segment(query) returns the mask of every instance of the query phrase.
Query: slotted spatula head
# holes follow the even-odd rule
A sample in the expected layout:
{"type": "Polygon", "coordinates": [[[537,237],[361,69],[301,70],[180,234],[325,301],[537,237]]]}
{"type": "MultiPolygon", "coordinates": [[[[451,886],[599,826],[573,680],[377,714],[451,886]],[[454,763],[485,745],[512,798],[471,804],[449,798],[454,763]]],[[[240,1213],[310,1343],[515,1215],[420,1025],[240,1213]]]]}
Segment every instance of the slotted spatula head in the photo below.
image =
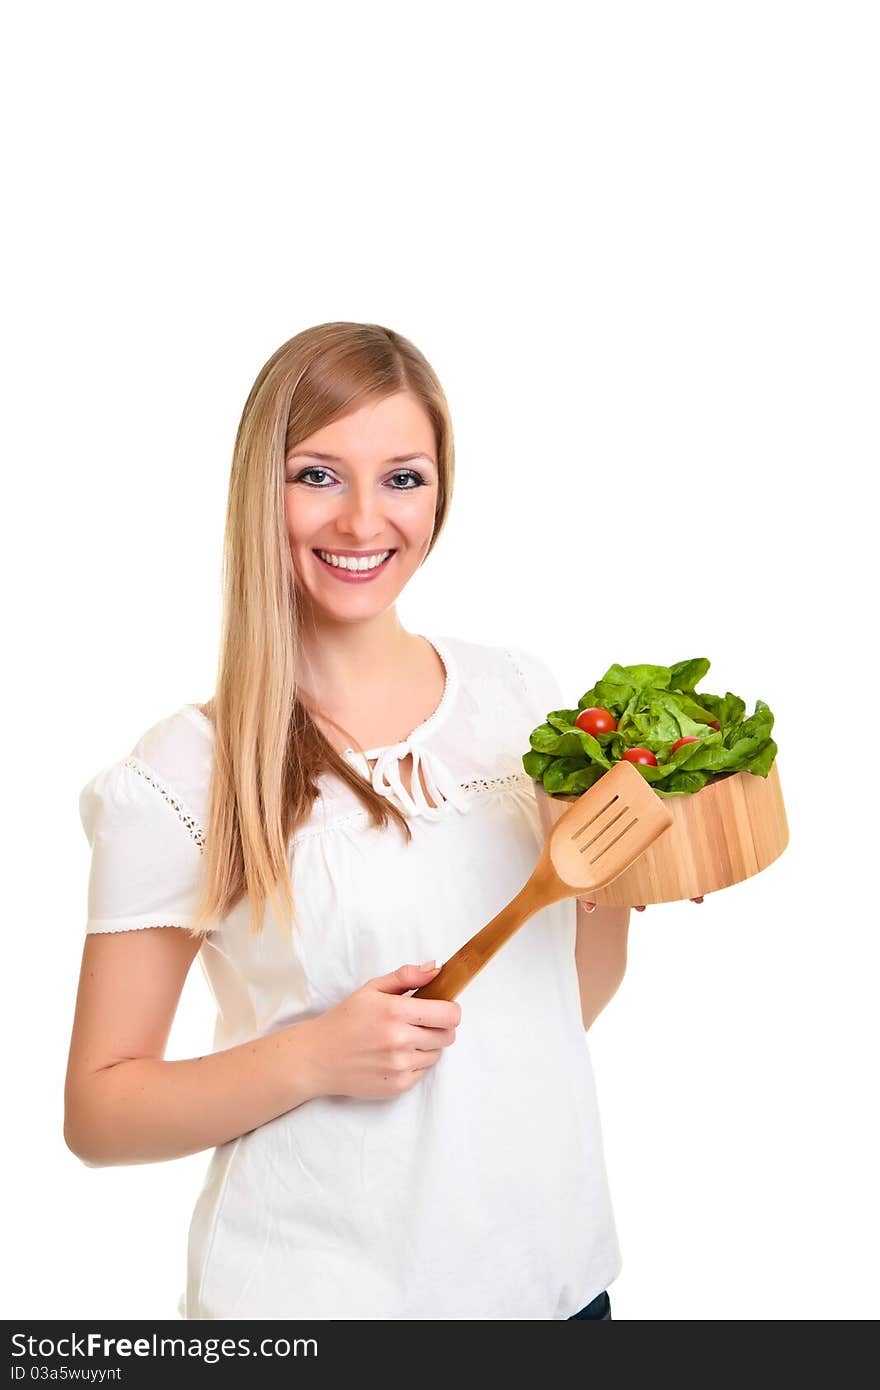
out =
{"type": "Polygon", "coordinates": [[[602,888],[619,876],[672,824],[673,818],[664,801],[628,760],[616,764],[562,814],[553,827],[547,840],[546,851],[559,878],[578,892],[602,888]]]}
{"type": "Polygon", "coordinates": [[[545,840],[538,862],[524,887],[484,928],[469,939],[443,966],[432,981],[414,992],[413,997],[454,999],[514,933],[540,909],[565,898],[583,895],[606,885],[627,869],[674,821],[666,805],[632,764],[623,760],[608,771],[561,815],[545,840]]]}

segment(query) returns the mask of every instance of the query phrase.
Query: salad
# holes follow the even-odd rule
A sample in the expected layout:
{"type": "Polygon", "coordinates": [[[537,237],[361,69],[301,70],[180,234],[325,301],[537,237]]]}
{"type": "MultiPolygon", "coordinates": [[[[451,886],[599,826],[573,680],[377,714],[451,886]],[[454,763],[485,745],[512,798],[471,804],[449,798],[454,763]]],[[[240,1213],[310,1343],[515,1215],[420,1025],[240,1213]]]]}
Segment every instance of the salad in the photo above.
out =
{"type": "Polygon", "coordinates": [[[723,697],[695,690],[709,669],[710,660],[699,658],[678,663],[670,668],[653,665],[611,666],[597,683],[581,697],[576,708],[555,710],[530,735],[530,751],[523,756],[523,768],[550,794],[582,794],[619,760],[630,760],[660,796],[697,793],[706,783],[743,770],[767,778],[778,749],[771,735],[774,717],[767,704],[757,699],[754,713],[745,719],[745,701],[728,691],[723,697]]]}

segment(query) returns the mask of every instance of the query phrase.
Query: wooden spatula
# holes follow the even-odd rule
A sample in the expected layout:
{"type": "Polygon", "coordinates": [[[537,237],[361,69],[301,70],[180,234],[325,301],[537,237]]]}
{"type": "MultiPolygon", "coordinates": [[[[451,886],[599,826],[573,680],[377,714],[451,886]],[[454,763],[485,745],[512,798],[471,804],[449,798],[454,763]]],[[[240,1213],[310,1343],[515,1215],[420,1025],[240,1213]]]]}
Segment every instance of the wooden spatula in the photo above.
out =
{"type": "Polygon", "coordinates": [[[626,870],[672,823],[673,815],[632,763],[623,760],[608,771],[558,818],[547,838],[534,871],[519,893],[491,922],[462,946],[443,966],[432,981],[415,991],[411,997],[454,999],[520,926],[540,909],[571,896],[587,896],[590,891],[604,887],[626,870]]]}

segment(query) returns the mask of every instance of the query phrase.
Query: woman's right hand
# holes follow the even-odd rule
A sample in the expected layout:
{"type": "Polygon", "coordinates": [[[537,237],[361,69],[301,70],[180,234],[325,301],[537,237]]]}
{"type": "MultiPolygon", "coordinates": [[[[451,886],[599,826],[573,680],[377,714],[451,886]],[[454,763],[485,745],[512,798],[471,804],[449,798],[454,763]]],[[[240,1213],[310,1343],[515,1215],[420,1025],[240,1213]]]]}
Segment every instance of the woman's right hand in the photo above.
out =
{"type": "Polygon", "coordinates": [[[422,987],[437,975],[440,965],[426,967],[408,964],[384,976],[373,978],[312,1022],[315,1043],[314,1064],[318,1075],[319,1094],[342,1095],[365,1099],[386,1099],[412,1089],[442,1055],[442,1049],[455,1041],[455,1031],[462,1014],[458,1002],[405,997],[408,991],[422,987]]]}

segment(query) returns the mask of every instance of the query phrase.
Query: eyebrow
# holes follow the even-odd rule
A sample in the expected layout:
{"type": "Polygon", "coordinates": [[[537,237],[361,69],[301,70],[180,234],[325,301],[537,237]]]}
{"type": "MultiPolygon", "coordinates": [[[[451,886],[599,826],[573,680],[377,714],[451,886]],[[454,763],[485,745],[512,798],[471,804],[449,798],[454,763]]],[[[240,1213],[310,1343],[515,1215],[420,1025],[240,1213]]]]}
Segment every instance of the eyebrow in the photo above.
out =
{"type": "MultiPolygon", "coordinates": [[[[288,461],[300,458],[307,458],[316,459],[324,462],[340,464],[346,461],[340,457],[325,453],[310,451],[296,452],[288,456],[288,461]]],[[[386,460],[386,464],[398,464],[423,459],[436,466],[432,457],[424,453],[413,453],[405,455],[395,456],[386,460]]]]}

